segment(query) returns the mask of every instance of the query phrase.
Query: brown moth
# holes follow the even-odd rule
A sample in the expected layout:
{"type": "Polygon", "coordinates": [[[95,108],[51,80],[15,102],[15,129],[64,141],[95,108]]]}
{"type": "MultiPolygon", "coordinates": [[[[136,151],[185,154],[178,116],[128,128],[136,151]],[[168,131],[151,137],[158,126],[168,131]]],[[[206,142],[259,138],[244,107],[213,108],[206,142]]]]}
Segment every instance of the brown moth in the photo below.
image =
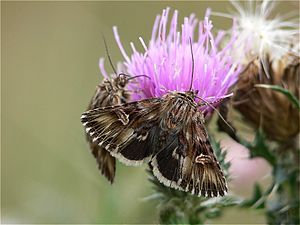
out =
{"type": "MultiPolygon", "coordinates": [[[[116,105],[126,102],[129,98],[129,92],[125,90],[125,88],[129,81],[129,76],[121,74],[110,80],[106,79],[96,87],[96,90],[91,100],[87,110],[95,109],[101,107],[116,105]]],[[[98,164],[98,167],[102,174],[112,183],[114,181],[116,165],[115,158],[111,156],[109,152],[95,142],[89,133],[86,133],[86,138],[89,144],[92,153],[96,159],[98,164]]]]}
{"type": "MultiPolygon", "coordinates": [[[[106,79],[96,87],[96,90],[91,100],[87,110],[92,110],[97,108],[102,107],[117,105],[127,102],[129,100],[131,91],[125,89],[130,80],[137,78],[142,76],[147,77],[146,75],[138,75],[133,77],[124,73],[120,73],[114,77],[110,79],[106,79]]],[[[111,156],[109,152],[102,147],[96,142],[95,142],[89,133],[90,132],[86,132],[86,138],[90,146],[91,151],[97,161],[99,169],[104,176],[112,183],[113,183],[115,175],[116,166],[115,157],[111,156]]],[[[113,65],[112,61],[110,57],[106,41],[103,35],[104,44],[108,60],[115,75],[117,72],[113,65]]]]}
{"type": "Polygon", "coordinates": [[[167,186],[197,195],[212,197],[217,196],[224,196],[227,191],[226,181],[212,149],[206,129],[204,125],[204,115],[199,109],[199,104],[194,100],[197,95],[197,91],[189,91],[185,92],[174,92],[168,93],[160,98],[154,98],[113,106],[98,108],[83,113],[81,120],[87,131],[93,140],[108,151],[120,161],[126,164],[135,166],[150,162],[154,174],[160,182],[167,186]]]}

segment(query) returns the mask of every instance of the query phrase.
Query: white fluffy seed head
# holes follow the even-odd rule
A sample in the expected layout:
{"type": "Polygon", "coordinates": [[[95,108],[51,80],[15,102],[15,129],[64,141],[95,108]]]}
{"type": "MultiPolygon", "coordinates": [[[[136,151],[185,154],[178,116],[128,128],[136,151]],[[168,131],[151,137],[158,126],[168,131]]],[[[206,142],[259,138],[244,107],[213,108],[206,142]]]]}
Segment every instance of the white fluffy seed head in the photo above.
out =
{"type": "Polygon", "coordinates": [[[255,58],[259,57],[263,64],[266,59],[271,60],[276,60],[289,53],[299,56],[299,52],[291,48],[291,44],[297,42],[297,38],[299,34],[299,23],[296,19],[286,20],[284,19],[292,15],[293,12],[282,16],[271,17],[271,13],[275,6],[276,2],[267,0],[263,0],[262,2],[247,0],[244,4],[233,1],[230,3],[234,6],[235,10],[232,14],[218,13],[213,13],[213,14],[231,18],[235,20],[234,25],[229,32],[236,32],[236,39],[232,49],[231,55],[234,57],[235,61],[242,65],[246,65],[255,58]]]}

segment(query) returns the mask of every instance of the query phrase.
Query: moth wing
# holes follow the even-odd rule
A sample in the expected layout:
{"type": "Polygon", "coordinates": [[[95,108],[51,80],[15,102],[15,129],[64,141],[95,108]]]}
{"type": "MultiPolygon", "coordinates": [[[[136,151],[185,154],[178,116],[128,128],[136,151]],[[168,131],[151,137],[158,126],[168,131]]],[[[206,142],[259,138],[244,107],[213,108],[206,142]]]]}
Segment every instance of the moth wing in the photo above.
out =
{"type": "Polygon", "coordinates": [[[165,185],[176,189],[183,190],[180,184],[182,179],[181,178],[182,174],[181,173],[181,169],[182,165],[181,164],[184,155],[178,155],[177,152],[183,150],[179,143],[177,134],[169,134],[167,138],[168,142],[155,154],[151,160],[150,165],[151,170],[152,169],[153,173],[158,180],[165,185]]]}
{"type": "Polygon", "coordinates": [[[227,191],[226,181],[209,142],[209,139],[205,128],[200,119],[195,114],[196,123],[195,120],[191,120],[179,131],[175,134],[171,134],[166,138],[170,140],[168,145],[166,145],[152,158],[151,165],[153,169],[153,173],[158,179],[161,182],[167,186],[194,194],[200,196],[206,196],[210,197],[219,196],[224,196],[227,191]]]}
{"type": "Polygon", "coordinates": [[[113,183],[115,175],[116,165],[115,158],[112,156],[111,156],[109,152],[100,146],[99,146],[97,142],[93,142],[92,138],[91,136],[87,134],[87,138],[90,148],[91,151],[96,160],[98,165],[98,169],[100,170],[101,174],[105,176],[111,183],[113,183]]]}
{"type": "MultiPolygon", "coordinates": [[[[97,162],[98,166],[99,171],[100,170],[101,174],[105,176],[111,183],[113,183],[115,175],[116,165],[115,158],[106,150],[100,146],[99,146],[97,142],[94,142],[92,137],[87,133],[86,132],[86,137],[88,144],[89,142],[90,149],[97,162]]],[[[121,102],[120,96],[115,95],[113,96],[108,92],[107,91],[104,84],[102,83],[102,84],[97,86],[96,90],[92,98],[88,107],[88,110],[94,109],[102,106],[106,106],[120,104],[121,102]]]]}
{"type": "Polygon", "coordinates": [[[158,122],[159,118],[160,99],[153,98],[155,99],[148,99],[137,102],[126,103],[121,105],[99,108],[85,112],[82,116],[81,120],[86,129],[87,133],[93,138],[93,141],[97,141],[101,147],[105,148],[112,155],[117,158],[122,162],[128,165],[140,165],[145,162],[148,162],[155,148],[155,141],[159,132],[158,122]]]}

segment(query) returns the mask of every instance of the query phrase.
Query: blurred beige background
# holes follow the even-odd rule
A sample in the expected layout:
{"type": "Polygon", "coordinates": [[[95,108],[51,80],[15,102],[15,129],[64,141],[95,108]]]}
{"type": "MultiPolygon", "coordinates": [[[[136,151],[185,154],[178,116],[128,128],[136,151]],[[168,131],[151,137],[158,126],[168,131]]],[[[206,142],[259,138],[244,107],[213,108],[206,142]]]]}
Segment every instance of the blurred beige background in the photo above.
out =
{"type": "MultiPolygon", "coordinates": [[[[125,48],[129,50],[129,40],[138,43],[139,35],[148,40],[150,36],[155,16],[167,6],[179,10],[180,20],[194,11],[198,17],[202,19],[207,6],[220,13],[231,7],[228,2],[86,2],[5,2],[1,1],[1,35],[2,73],[1,88],[2,116],[1,195],[2,223],[153,223],[157,221],[156,208],[157,203],[142,200],[153,192],[143,168],[128,167],[118,164],[115,184],[111,186],[99,173],[94,159],[88,150],[80,120],[80,115],[84,111],[99,80],[98,58],[105,55],[101,32],[106,36],[113,62],[123,60],[113,38],[111,26],[117,25],[125,48]]],[[[264,223],[262,214],[258,212],[242,212],[228,211],[223,218],[211,222],[228,223],[264,223]]],[[[217,29],[229,27],[232,21],[218,17],[212,17],[214,25],[217,29]]],[[[279,7],[282,12],[288,12],[298,7],[298,2],[284,2],[279,7]]],[[[239,186],[234,189],[243,194],[239,186]]],[[[111,71],[107,63],[107,70],[111,71]]]]}

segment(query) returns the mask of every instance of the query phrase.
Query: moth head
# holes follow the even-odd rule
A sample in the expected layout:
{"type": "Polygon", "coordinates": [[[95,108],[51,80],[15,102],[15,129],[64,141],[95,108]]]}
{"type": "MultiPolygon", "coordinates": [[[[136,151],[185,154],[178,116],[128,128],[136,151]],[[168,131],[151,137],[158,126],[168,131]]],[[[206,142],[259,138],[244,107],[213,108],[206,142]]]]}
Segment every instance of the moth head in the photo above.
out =
{"type": "Polygon", "coordinates": [[[145,75],[139,75],[133,76],[123,73],[119,73],[117,77],[116,77],[114,81],[115,81],[116,86],[120,89],[126,88],[125,87],[129,82],[131,80],[138,79],[136,78],[144,77],[150,79],[151,79],[149,76],[145,75]]]}
{"type": "Polygon", "coordinates": [[[192,99],[195,99],[199,92],[198,90],[189,90],[191,91],[187,91],[186,94],[186,95],[192,99]]]}
{"type": "Polygon", "coordinates": [[[174,94],[170,96],[177,98],[179,95],[182,98],[189,100],[191,103],[197,105],[196,101],[195,103],[195,98],[197,98],[198,90],[188,90],[190,91],[180,92],[176,92],[178,91],[171,92],[174,94]]]}
{"type": "Polygon", "coordinates": [[[116,78],[115,80],[116,84],[119,88],[124,88],[127,84],[130,78],[130,76],[126,74],[120,73],[116,78]]]}

